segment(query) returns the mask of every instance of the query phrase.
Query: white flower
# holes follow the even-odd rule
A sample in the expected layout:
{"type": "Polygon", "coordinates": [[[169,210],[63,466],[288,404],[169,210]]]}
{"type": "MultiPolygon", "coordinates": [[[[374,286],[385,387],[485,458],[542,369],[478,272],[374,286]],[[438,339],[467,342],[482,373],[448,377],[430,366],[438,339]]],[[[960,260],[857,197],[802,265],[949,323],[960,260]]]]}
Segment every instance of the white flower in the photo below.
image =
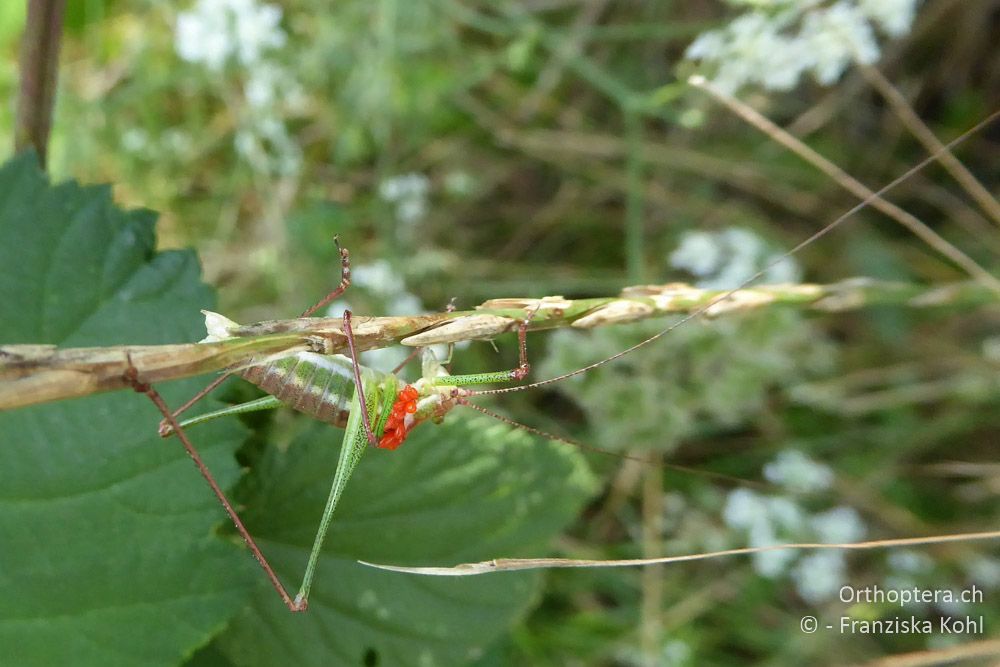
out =
{"type": "Polygon", "coordinates": [[[870,64],[878,60],[879,52],[873,31],[862,12],[851,2],[839,2],[829,8],[808,13],[803,20],[801,38],[808,48],[814,60],[813,70],[816,80],[823,85],[832,85],[852,61],[870,64]]]}
{"type": "Polygon", "coordinates": [[[279,83],[283,75],[282,70],[269,63],[262,63],[251,71],[244,87],[244,95],[247,101],[252,107],[263,108],[273,107],[278,94],[279,83]]]}
{"type": "Polygon", "coordinates": [[[905,549],[892,551],[887,558],[888,565],[898,574],[920,574],[929,572],[933,567],[933,561],[930,557],[923,553],[911,550],[905,549]]]}
{"type": "MultiPolygon", "coordinates": [[[[757,552],[753,554],[754,569],[761,575],[772,578],[782,574],[796,557],[796,551],[788,549],[778,549],[774,550],[757,552]]],[[[756,521],[749,531],[749,542],[751,547],[761,547],[772,546],[780,543],[776,536],[770,523],[766,521],[756,521]]]]}
{"type": "Polygon", "coordinates": [[[678,667],[682,665],[688,664],[692,657],[692,651],[689,645],[685,642],[681,640],[673,639],[664,644],[661,654],[661,663],[665,667],[678,667]]]}
{"type": "Polygon", "coordinates": [[[858,0],[859,7],[869,18],[879,24],[883,31],[891,37],[900,37],[904,35],[910,30],[915,16],[917,0],[858,0]]]}
{"type": "Polygon", "coordinates": [[[124,149],[129,152],[139,152],[145,150],[149,144],[149,137],[146,131],[140,128],[133,127],[126,130],[121,136],[121,142],[124,149]]]}
{"type": "Polygon", "coordinates": [[[796,450],[785,450],[772,462],[766,465],[764,469],[764,476],[771,482],[782,485],[795,492],[806,492],[827,489],[833,481],[833,472],[829,467],[815,462],[802,453],[796,450]]]}
{"type": "Polygon", "coordinates": [[[778,254],[773,254],[766,257],[763,263],[767,267],[766,272],[763,278],[764,283],[773,285],[787,283],[797,283],[801,278],[801,272],[799,267],[791,257],[778,254]]]}
{"type": "Polygon", "coordinates": [[[258,5],[252,0],[198,0],[190,11],[178,14],[175,30],[175,50],[181,58],[189,62],[202,63],[211,70],[219,71],[234,55],[243,66],[254,65],[259,62],[265,49],[282,47],[288,39],[280,26],[282,14],[281,9],[274,5],[258,5]]]}
{"type": "Polygon", "coordinates": [[[799,277],[799,268],[792,259],[771,251],[765,241],[751,230],[740,227],[732,227],[718,232],[689,232],[684,234],[679,245],[668,258],[670,265],[676,268],[688,271],[699,278],[695,285],[705,289],[730,289],[740,286],[760,271],[764,271],[761,281],[768,284],[795,282],[799,277]]]}
{"type": "Polygon", "coordinates": [[[780,496],[776,496],[768,499],[766,507],[767,514],[772,523],[781,528],[784,533],[789,534],[795,534],[800,532],[805,523],[804,514],[798,505],[793,501],[787,498],[780,496]]]}
{"type": "Polygon", "coordinates": [[[175,30],[175,50],[182,59],[189,62],[202,63],[211,70],[220,70],[225,63],[233,48],[233,41],[227,18],[224,11],[220,11],[220,5],[209,0],[199,0],[191,11],[178,14],[175,30]]]}
{"type": "Polygon", "coordinates": [[[402,292],[395,295],[389,303],[387,307],[387,314],[393,316],[414,315],[420,313],[423,309],[423,305],[420,299],[416,296],[408,292],[402,292]]]}
{"type": "Polygon", "coordinates": [[[722,259],[722,252],[714,234],[702,231],[686,232],[677,247],[670,255],[668,260],[671,266],[678,269],[686,270],[698,277],[704,277],[716,271],[722,259]]]}
{"type": "Polygon", "coordinates": [[[856,542],[863,538],[865,533],[865,527],[856,511],[849,507],[840,506],[823,513],[813,516],[810,521],[812,527],[821,542],[835,544],[856,542]]]}
{"type": "Polygon", "coordinates": [[[756,11],[745,14],[735,19],[724,29],[703,34],[689,47],[685,54],[686,58],[706,61],[719,67],[712,81],[729,94],[749,82],[765,83],[769,87],[776,89],[788,89],[794,86],[804,69],[812,65],[809,55],[795,39],[786,35],[789,21],[795,16],[786,12],[771,15],[756,11]]]}
{"type": "Polygon", "coordinates": [[[378,191],[381,198],[388,202],[398,202],[405,199],[425,197],[430,187],[429,179],[422,174],[414,172],[387,178],[380,183],[378,191]]]}
{"type": "Polygon", "coordinates": [[[411,173],[387,178],[380,183],[378,190],[379,197],[384,201],[395,204],[396,219],[404,225],[411,227],[425,216],[427,212],[427,197],[430,187],[430,180],[425,176],[418,173],[411,173]]]}
{"type": "Polygon", "coordinates": [[[731,95],[746,84],[758,84],[769,90],[789,90],[797,84],[803,74],[810,71],[818,82],[825,85],[832,84],[852,62],[871,63],[877,61],[880,52],[871,23],[877,24],[888,36],[899,37],[908,31],[913,22],[916,0],[843,0],[830,4],[814,0],[730,0],[731,4],[753,7],[723,28],[702,34],[690,46],[684,56],[701,61],[715,73],[710,77],[716,86],[731,95]]]}
{"type": "Polygon", "coordinates": [[[412,225],[425,217],[427,212],[427,204],[426,200],[413,198],[400,201],[396,208],[396,216],[399,222],[412,225]]]}
{"type": "Polygon", "coordinates": [[[190,152],[193,147],[193,143],[191,137],[184,131],[176,128],[172,128],[164,133],[162,140],[165,147],[177,154],[184,154],[190,152]]]}
{"type": "Polygon", "coordinates": [[[974,558],[967,566],[967,570],[969,578],[982,587],[992,589],[1000,588],[1000,560],[993,558],[983,556],[974,558]]]}
{"type": "Polygon", "coordinates": [[[402,277],[395,272],[388,261],[380,259],[370,263],[356,266],[352,271],[353,281],[355,285],[366,288],[381,295],[394,295],[405,291],[405,284],[402,277]]]}
{"type": "Polygon", "coordinates": [[[272,48],[281,48],[286,42],[286,35],[280,26],[282,15],[281,9],[274,5],[254,6],[253,0],[240,0],[240,4],[246,5],[238,10],[233,9],[235,20],[235,34],[238,44],[238,56],[241,63],[245,66],[256,64],[260,59],[263,51],[272,48]]]}
{"type": "Polygon", "coordinates": [[[729,527],[745,529],[750,527],[758,517],[764,513],[765,509],[763,498],[756,493],[748,489],[738,488],[729,493],[723,513],[723,519],[729,527]]]}
{"type": "Polygon", "coordinates": [[[259,140],[255,134],[248,130],[244,129],[236,132],[234,139],[234,145],[237,153],[249,161],[259,160],[263,152],[263,148],[260,144],[259,140]]]}
{"type": "Polygon", "coordinates": [[[798,593],[805,601],[815,604],[831,598],[836,594],[846,581],[844,555],[836,551],[819,551],[805,556],[799,561],[792,574],[795,580],[798,593]]]}

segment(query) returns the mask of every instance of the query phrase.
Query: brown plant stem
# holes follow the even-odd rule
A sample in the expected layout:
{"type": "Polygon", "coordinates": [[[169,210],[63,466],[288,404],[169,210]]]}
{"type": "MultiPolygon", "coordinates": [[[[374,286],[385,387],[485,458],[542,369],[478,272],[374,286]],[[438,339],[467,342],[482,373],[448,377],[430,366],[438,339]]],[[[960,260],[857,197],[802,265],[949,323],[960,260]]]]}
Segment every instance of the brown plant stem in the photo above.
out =
{"type": "MultiPolygon", "coordinates": [[[[824,312],[835,312],[888,304],[917,308],[949,307],[968,308],[997,302],[992,290],[972,281],[931,287],[908,284],[855,279],[827,285],[811,284],[775,285],[730,290],[707,290],[680,283],[626,287],[618,296],[571,300],[560,297],[493,299],[470,311],[454,311],[414,316],[380,317],[356,317],[352,329],[359,352],[399,344],[415,347],[471,340],[488,340],[516,330],[519,323],[534,311],[526,329],[533,331],[567,327],[581,330],[672,315],[715,317],[743,311],[775,307],[792,307],[824,312]]],[[[228,338],[219,342],[148,346],[121,346],[60,349],[52,345],[0,345],[0,410],[126,388],[122,379],[128,354],[146,382],[153,383],[244,367],[300,351],[334,354],[348,351],[342,318],[301,318],[269,321],[231,328],[228,338]]]]}
{"type": "Polygon", "coordinates": [[[20,90],[18,98],[15,126],[15,151],[19,153],[32,148],[37,152],[41,166],[45,166],[58,78],[58,65],[65,0],[28,0],[27,17],[20,55],[20,90]]]}

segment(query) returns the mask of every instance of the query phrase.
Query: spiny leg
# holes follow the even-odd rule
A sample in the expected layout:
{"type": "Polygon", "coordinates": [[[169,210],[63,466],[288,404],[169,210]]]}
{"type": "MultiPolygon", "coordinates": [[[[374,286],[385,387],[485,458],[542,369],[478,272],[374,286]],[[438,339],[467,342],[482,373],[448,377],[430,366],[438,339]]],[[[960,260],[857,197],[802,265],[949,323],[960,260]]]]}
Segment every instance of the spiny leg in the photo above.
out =
{"type": "MultiPolygon", "coordinates": [[[[527,330],[531,320],[537,312],[537,306],[525,320],[519,321],[518,326],[519,356],[519,364],[517,368],[509,370],[475,374],[459,375],[450,375],[435,379],[433,384],[446,385],[464,386],[502,382],[511,382],[523,380],[529,374],[531,366],[528,361],[526,339],[527,330]]],[[[464,396],[471,396],[492,393],[497,390],[467,390],[464,396]]]]}
{"type": "Polygon", "coordinates": [[[539,310],[537,306],[526,319],[520,322],[518,328],[519,354],[519,367],[511,372],[511,381],[518,381],[522,380],[530,373],[530,365],[527,358],[526,335],[528,326],[531,320],[539,310]]]}
{"type": "MultiPolygon", "coordinates": [[[[458,386],[462,386],[500,382],[522,381],[529,373],[531,367],[527,357],[526,333],[530,322],[538,311],[539,307],[535,307],[525,320],[520,321],[518,325],[519,355],[519,366],[512,370],[480,374],[449,376],[434,384],[452,384],[458,386]]],[[[504,388],[480,390],[467,390],[464,396],[486,395],[520,390],[521,386],[504,388]]]]}
{"type": "Polygon", "coordinates": [[[267,577],[289,610],[294,612],[305,611],[307,607],[307,600],[293,600],[286,590],[245,526],[225,494],[178,423],[161,395],[149,384],[140,380],[137,369],[133,364],[130,355],[126,353],[127,367],[123,376],[125,380],[136,392],[144,394],[151,400],[164,417],[165,421],[180,440],[189,455],[232,521],[240,535],[264,571],[267,577]]]}
{"type": "MultiPolygon", "coordinates": [[[[345,292],[351,284],[351,275],[349,250],[339,244],[339,236],[334,235],[334,242],[341,258],[341,278],[338,287],[333,290],[312,306],[303,312],[299,317],[307,317],[328,304],[345,292]]],[[[174,417],[178,417],[212,391],[233,374],[233,371],[227,371],[215,379],[172,413],[174,417]]],[[[158,432],[161,437],[168,437],[172,432],[168,422],[165,418],[159,423],[158,432]]]]}
{"type": "Polygon", "coordinates": [[[299,317],[308,317],[321,308],[327,305],[346,291],[351,283],[351,274],[349,254],[348,250],[340,245],[339,241],[339,237],[335,235],[334,241],[341,258],[341,279],[338,287],[332,291],[315,304],[303,312],[299,317]]]}

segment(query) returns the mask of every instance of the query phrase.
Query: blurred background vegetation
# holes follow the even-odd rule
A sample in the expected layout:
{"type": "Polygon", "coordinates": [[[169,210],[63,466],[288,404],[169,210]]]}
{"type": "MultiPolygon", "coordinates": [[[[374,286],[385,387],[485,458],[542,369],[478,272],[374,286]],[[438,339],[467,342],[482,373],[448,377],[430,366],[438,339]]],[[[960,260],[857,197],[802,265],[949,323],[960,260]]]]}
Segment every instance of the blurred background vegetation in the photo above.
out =
{"type": "MultiPolygon", "coordinates": [[[[353,253],[355,284],[341,304],[363,314],[407,314],[507,296],[607,296],[630,284],[683,280],[731,287],[857,202],[835,184],[683,82],[694,71],[709,74],[874,189],[927,155],[896,113],[823,29],[832,30],[878,67],[940,139],[949,140],[1000,106],[999,4],[990,1],[780,2],[545,0],[504,1],[226,0],[162,3],[145,0],[82,0],[69,3],[49,166],[53,178],[112,184],[119,204],[157,210],[160,248],[194,247],[224,312],[240,322],[294,316],[337,283],[335,232],[353,253]]],[[[996,311],[918,313],[886,307],[828,318],[787,311],[689,325],[622,361],[551,389],[509,395],[489,404],[515,419],[596,445],[764,483],[751,487],[587,453],[606,483],[555,550],[559,555],[606,558],[695,551],[790,540],[840,541],[989,529],[1000,519],[997,443],[1000,347],[996,311]]],[[[922,618],[984,614],[988,634],[1000,626],[1000,562],[995,546],[961,546],[860,554],[786,554],[637,571],[553,572],[532,611],[493,647],[483,664],[798,664],[864,660],[889,652],[934,649],[986,637],[803,635],[797,623],[804,614],[877,618],[896,613],[891,607],[842,605],[835,594],[841,584],[986,589],[986,603],[965,609],[929,605],[903,610],[922,618]]],[[[860,276],[934,285],[968,278],[902,228],[870,210],[805,250],[772,279],[829,282],[860,276]]],[[[905,181],[890,197],[996,274],[1000,227],[934,166],[905,181]]],[[[648,323],[606,331],[532,336],[528,343],[538,378],[577,368],[621,350],[666,325],[648,323]]],[[[23,2],[0,6],[0,88],[14,98],[23,2]]],[[[994,124],[956,150],[963,163],[996,191],[998,129],[994,124]]],[[[517,352],[511,339],[459,349],[453,372],[512,367],[517,352]]],[[[0,142],[13,144],[13,108],[0,108],[0,142]]],[[[391,367],[402,353],[390,351],[369,361],[391,367]]]]}

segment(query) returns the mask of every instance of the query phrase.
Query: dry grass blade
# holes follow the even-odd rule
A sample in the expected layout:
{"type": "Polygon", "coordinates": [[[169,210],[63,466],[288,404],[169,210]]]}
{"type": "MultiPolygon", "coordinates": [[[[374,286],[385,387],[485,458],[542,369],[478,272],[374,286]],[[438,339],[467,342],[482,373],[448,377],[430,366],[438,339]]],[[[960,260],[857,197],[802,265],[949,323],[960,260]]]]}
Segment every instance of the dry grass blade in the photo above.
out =
{"type": "MultiPolygon", "coordinates": [[[[962,283],[933,287],[854,279],[828,285],[805,284],[764,286],[733,291],[701,289],[680,283],[627,287],[616,297],[568,300],[561,297],[493,299],[472,310],[413,316],[357,318],[353,331],[360,350],[371,350],[398,344],[418,346],[474,340],[487,340],[510,331],[534,309],[539,311],[529,324],[530,330],[570,327],[580,329],[626,323],[674,314],[714,316],[775,306],[789,305],[827,312],[891,303],[913,307],[974,306],[995,301],[994,293],[978,284],[962,283]]],[[[119,346],[59,349],[53,346],[13,345],[0,347],[0,410],[126,388],[126,353],[130,354],[137,371],[149,382],[154,383],[258,364],[264,359],[304,350],[333,354],[347,351],[341,318],[300,318],[262,322],[239,327],[232,332],[233,338],[224,342],[153,346],[119,346]]]]}
{"type": "MultiPolygon", "coordinates": [[[[938,234],[915,216],[886,200],[824,157],[747,105],[730,96],[701,76],[694,76],[689,79],[690,84],[703,90],[749,123],[758,128],[776,142],[784,146],[815,166],[844,188],[905,227],[928,245],[960,267],[985,286],[1000,293],[1000,282],[971,258],[938,234]]],[[[976,127],[990,123],[1000,115],[1000,111],[996,111],[976,127]]],[[[947,150],[935,152],[935,158],[948,154],[947,150]]]]}
{"type": "Polygon", "coordinates": [[[391,571],[432,576],[471,576],[496,572],[564,568],[608,568],[659,565],[719,558],[788,549],[801,550],[867,550],[887,548],[1000,539],[1000,530],[923,537],[887,539],[850,543],[794,543],[732,549],[694,554],[653,558],[613,560],[593,560],[549,558],[514,559],[508,558],[461,564],[450,567],[415,567],[397,566],[358,561],[368,566],[391,571]]]}

